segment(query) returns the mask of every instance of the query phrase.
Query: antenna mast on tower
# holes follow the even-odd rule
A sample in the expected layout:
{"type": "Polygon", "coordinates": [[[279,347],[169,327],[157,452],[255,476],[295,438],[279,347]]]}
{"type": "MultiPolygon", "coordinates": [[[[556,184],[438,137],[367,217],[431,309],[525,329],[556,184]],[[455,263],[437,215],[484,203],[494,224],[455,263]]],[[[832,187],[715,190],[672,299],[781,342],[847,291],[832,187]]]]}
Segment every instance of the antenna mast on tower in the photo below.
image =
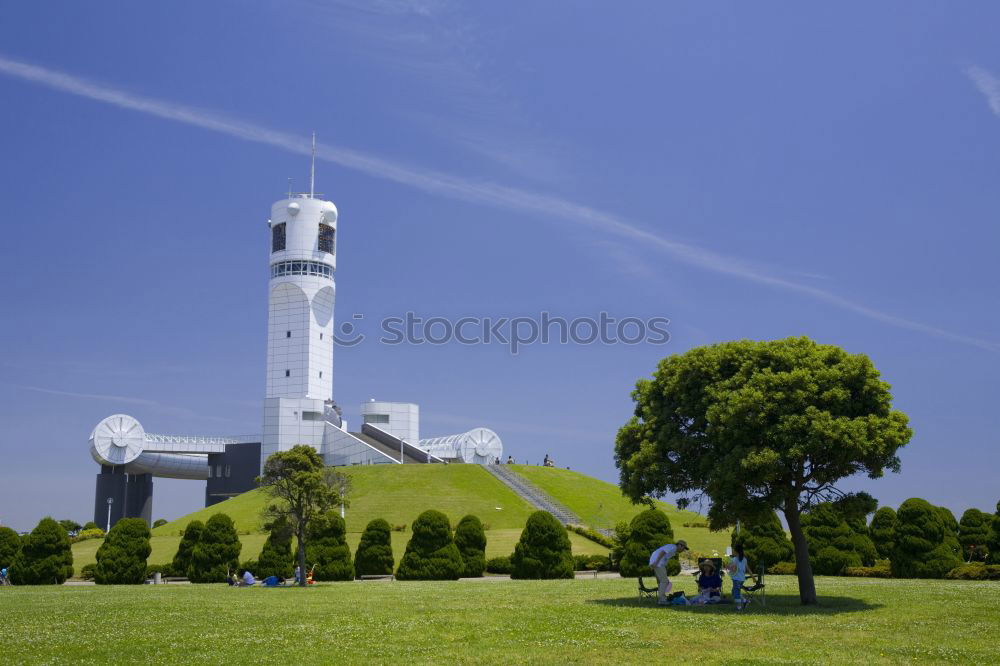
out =
{"type": "Polygon", "coordinates": [[[315,168],[316,140],[316,135],[314,131],[312,134],[312,153],[311,162],[310,185],[310,198],[314,198],[314,190],[315,168]]]}

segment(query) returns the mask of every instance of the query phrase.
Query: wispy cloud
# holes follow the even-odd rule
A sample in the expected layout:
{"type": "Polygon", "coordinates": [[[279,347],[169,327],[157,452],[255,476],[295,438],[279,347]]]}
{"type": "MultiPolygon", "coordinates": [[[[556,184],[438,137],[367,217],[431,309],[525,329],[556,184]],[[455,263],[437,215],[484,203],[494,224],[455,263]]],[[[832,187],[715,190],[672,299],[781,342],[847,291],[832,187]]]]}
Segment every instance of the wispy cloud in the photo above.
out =
{"type": "MultiPolygon", "coordinates": [[[[858,303],[829,291],[781,277],[744,260],[671,239],[648,230],[618,215],[554,196],[403,164],[343,147],[323,145],[317,148],[317,157],[365,174],[440,196],[517,211],[591,228],[596,232],[636,242],[686,263],[709,271],[807,296],[875,321],[994,352],[1000,352],[1000,343],[969,336],[887,313],[858,303]]],[[[131,110],[301,154],[309,154],[310,144],[306,138],[274,130],[212,112],[135,94],[35,65],[0,57],[0,72],[61,91],[131,110]]]]}
{"type": "Polygon", "coordinates": [[[104,394],[68,391],[25,385],[7,384],[13,388],[46,394],[75,398],[114,402],[127,405],[134,405],[152,408],[174,416],[195,420],[231,423],[238,422],[234,420],[221,417],[202,415],[190,409],[165,404],[154,400],[123,396],[104,394]]]}
{"type": "Polygon", "coordinates": [[[990,107],[994,114],[1000,116],[1000,79],[998,79],[989,71],[981,67],[975,65],[971,65],[965,68],[965,73],[982,93],[986,98],[990,107]]]}

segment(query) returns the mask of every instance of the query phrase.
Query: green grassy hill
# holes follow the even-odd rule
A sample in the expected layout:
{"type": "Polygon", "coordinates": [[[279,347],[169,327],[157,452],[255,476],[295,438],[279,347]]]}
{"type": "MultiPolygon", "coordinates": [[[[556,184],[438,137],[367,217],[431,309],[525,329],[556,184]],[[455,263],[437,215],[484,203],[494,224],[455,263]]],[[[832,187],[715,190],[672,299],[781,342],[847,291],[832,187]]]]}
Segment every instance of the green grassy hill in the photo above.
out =
{"type": "MultiPolygon", "coordinates": [[[[578,515],[585,524],[597,528],[613,528],[618,521],[628,521],[646,507],[634,505],[623,496],[617,486],[571,470],[527,465],[512,465],[511,468],[578,515]]],[[[706,528],[684,527],[684,523],[706,522],[706,518],[692,511],[681,510],[672,505],[657,501],[656,505],[668,515],[676,538],[686,540],[693,550],[701,552],[718,550],[721,554],[730,543],[730,531],[711,532],[706,528]]]]}
{"type": "MultiPolygon", "coordinates": [[[[410,534],[409,525],[423,510],[436,509],[445,513],[454,524],[467,513],[476,514],[487,526],[487,556],[510,555],[528,517],[534,509],[479,465],[378,465],[346,468],[342,471],[351,477],[353,488],[346,514],[349,544],[354,550],[365,527],[373,518],[384,518],[392,525],[405,525],[407,530],[393,532],[393,548],[398,563],[410,534]]],[[[612,527],[618,520],[628,520],[642,509],[623,499],[615,486],[568,470],[517,465],[515,469],[595,527],[612,527]]],[[[214,513],[225,512],[235,521],[243,546],[242,559],[256,559],[265,539],[260,514],[268,499],[262,491],[254,490],[170,522],[153,530],[151,563],[167,562],[173,558],[183,528],[194,519],[205,521],[214,513]]],[[[702,529],[682,528],[681,523],[699,519],[696,514],[661,504],[670,517],[678,538],[686,538],[693,549],[702,550],[728,545],[728,537],[702,529]]],[[[74,544],[74,564],[78,571],[82,565],[93,562],[101,539],[74,544]]],[[[606,553],[605,547],[571,533],[572,548],[577,554],[606,553]]]]}

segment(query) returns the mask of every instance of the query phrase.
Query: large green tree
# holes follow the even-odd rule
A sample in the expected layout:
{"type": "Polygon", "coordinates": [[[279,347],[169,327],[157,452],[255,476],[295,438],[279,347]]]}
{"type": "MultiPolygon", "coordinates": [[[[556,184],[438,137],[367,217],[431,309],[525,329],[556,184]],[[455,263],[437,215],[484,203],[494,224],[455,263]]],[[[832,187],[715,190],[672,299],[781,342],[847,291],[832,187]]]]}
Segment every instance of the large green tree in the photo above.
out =
{"type": "Polygon", "coordinates": [[[890,389],[866,355],[849,353],[835,346],[822,345],[804,337],[772,341],[735,341],[697,348],[661,360],[652,378],[639,380],[633,393],[635,416],[618,431],[615,457],[623,493],[634,501],[670,493],[705,496],[711,503],[709,517],[711,528],[722,529],[767,510],[780,510],[784,515],[795,549],[800,598],[803,605],[817,602],[808,546],[800,519],[804,509],[828,495],[840,479],[863,472],[873,479],[900,468],[897,452],[912,436],[906,415],[893,409],[890,389]]]}
{"type": "Polygon", "coordinates": [[[565,526],[547,511],[536,511],[529,516],[511,559],[511,579],[558,579],[574,577],[574,565],[570,541],[565,526]]]}
{"type": "Polygon", "coordinates": [[[94,579],[97,584],[141,584],[145,581],[147,560],[151,550],[149,528],[143,518],[124,518],[115,523],[96,553],[96,566],[94,572],[94,579]]]}
{"type": "Polygon", "coordinates": [[[281,517],[268,524],[269,535],[263,547],[257,563],[257,575],[262,579],[273,575],[283,578],[290,578],[293,573],[293,555],[291,546],[292,538],[292,529],[286,518],[281,517]]]}
{"type": "Polygon", "coordinates": [[[49,516],[41,520],[31,533],[21,539],[21,550],[11,570],[13,582],[24,585],[63,584],[65,580],[73,575],[73,558],[71,546],[66,530],[49,516]]]}
{"type": "Polygon", "coordinates": [[[343,480],[343,475],[324,467],[323,460],[313,447],[305,445],[296,445],[290,449],[273,454],[266,460],[263,472],[258,481],[274,502],[265,509],[265,515],[271,519],[285,518],[291,526],[297,542],[297,559],[302,575],[298,581],[301,586],[305,586],[307,531],[309,523],[337,504],[346,503],[346,499],[341,496],[340,489],[350,486],[343,480]]]}
{"type": "Polygon", "coordinates": [[[792,560],[794,549],[775,511],[768,511],[759,516],[748,520],[745,524],[741,524],[738,531],[733,531],[731,539],[733,547],[742,544],[751,570],[760,572],[777,563],[792,560]]]}
{"type": "Polygon", "coordinates": [[[896,511],[890,507],[880,507],[873,516],[869,528],[869,534],[876,548],[878,556],[883,559],[890,559],[895,546],[895,537],[896,511]]]}
{"type": "Polygon", "coordinates": [[[21,537],[11,528],[4,526],[0,526],[0,568],[10,569],[13,565],[21,549],[21,537]]]}
{"type": "Polygon", "coordinates": [[[385,519],[378,518],[369,522],[362,534],[355,556],[355,567],[357,576],[374,575],[388,575],[393,573],[395,563],[391,543],[391,527],[385,519]]]}
{"type": "Polygon", "coordinates": [[[200,520],[192,520],[184,529],[178,548],[172,561],[171,570],[176,576],[186,576],[191,562],[191,555],[194,548],[200,538],[205,526],[200,520]]]}
{"type": "Polygon", "coordinates": [[[461,556],[453,539],[450,523],[446,515],[437,510],[427,510],[418,516],[412,524],[412,534],[396,573],[398,580],[456,580],[461,576],[464,566],[461,556]]]}
{"type": "Polygon", "coordinates": [[[462,556],[464,566],[463,577],[482,577],[486,566],[485,550],[487,542],[484,528],[478,517],[470,514],[463,517],[456,526],[454,538],[457,547],[462,556]]]}
{"type": "Polygon", "coordinates": [[[192,583],[206,583],[225,582],[228,576],[239,568],[239,557],[242,547],[232,519],[225,513],[215,513],[207,521],[198,541],[193,547],[187,574],[192,583]]]}
{"type": "Polygon", "coordinates": [[[334,511],[330,511],[314,518],[307,527],[307,560],[313,569],[314,581],[339,581],[354,580],[355,574],[351,552],[346,540],[346,522],[334,511]]]}
{"type": "Polygon", "coordinates": [[[964,560],[985,562],[988,556],[988,545],[992,528],[992,516],[974,508],[970,508],[964,512],[959,523],[959,541],[961,545],[964,560]]]}
{"type": "Polygon", "coordinates": [[[946,542],[946,536],[949,528],[946,524],[946,520],[939,508],[920,498],[912,498],[905,501],[898,509],[895,530],[895,545],[891,559],[892,576],[902,578],[941,578],[955,567],[961,564],[961,560],[946,542]]]}
{"type": "MultiPolygon", "coordinates": [[[[636,514],[630,523],[619,566],[620,576],[633,578],[654,575],[649,565],[649,560],[653,551],[666,544],[675,542],[671,524],[666,514],[659,509],[651,508],[636,514]]],[[[667,562],[667,571],[669,575],[676,575],[680,570],[679,558],[675,555],[667,562]]]]}

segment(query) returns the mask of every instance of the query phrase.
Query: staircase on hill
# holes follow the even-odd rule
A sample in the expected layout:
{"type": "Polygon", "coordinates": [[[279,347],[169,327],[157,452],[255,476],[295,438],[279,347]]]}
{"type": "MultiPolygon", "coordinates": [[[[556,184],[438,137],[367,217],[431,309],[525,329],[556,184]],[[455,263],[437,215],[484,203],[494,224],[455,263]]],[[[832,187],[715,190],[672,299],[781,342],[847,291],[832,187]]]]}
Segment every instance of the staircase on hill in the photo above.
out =
{"type": "Polygon", "coordinates": [[[525,478],[501,464],[490,464],[483,467],[527,502],[538,509],[547,511],[563,524],[583,525],[581,519],[574,513],[559,503],[549,495],[529,482],[525,478]]]}

